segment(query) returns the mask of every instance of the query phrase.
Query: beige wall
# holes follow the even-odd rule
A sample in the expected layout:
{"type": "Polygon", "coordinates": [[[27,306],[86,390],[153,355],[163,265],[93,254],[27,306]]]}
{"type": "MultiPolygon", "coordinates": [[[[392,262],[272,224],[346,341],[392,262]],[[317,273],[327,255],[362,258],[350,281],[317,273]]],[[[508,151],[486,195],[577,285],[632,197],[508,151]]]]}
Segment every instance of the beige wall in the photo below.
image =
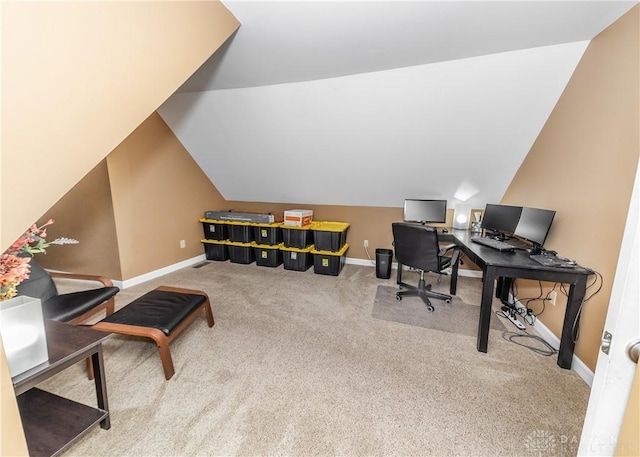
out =
{"type": "Polygon", "coordinates": [[[38,220],[39,225],[51,218],[56,222],[48,228],[47,240],[53,240],[59,237],[66,237],[78,240],[79,244],[75,245],[49,246],[46,255],[37,255],[37,262],[48,268],[64,271],[101,275],[113,279],[120,279],[121,272],[112,199],[106,160],[103,160],[38,220]]]}
{"type": "Polygon", "coordinates": [[[202,254],[202,225],[198,222],[206,208],[218,206],[224,201],[215,187],[204,174],[158,114],[154,113],[129,137],[107,157],[113,200],[119,255],[122,271],[120,279],[128,279],[202,254]],[[180,248],[180,240],[185,240],[187,248],[180,248]]]}
{"type": "Polygon", "coordinates": [[[224,206],[224,200],[158,114],[154,113],[128,137],[102,162],[42,217],[41,222],[53,217],[57,221],[51,227],[48,239],[65,236],[81,240],[79,245],[51,246],[47,255],[37,257],[39,262],[48,268],[96,274],[119,280],[126,280],[202,254],[202,226],[198,221],[206,209],[224,206]],[[180,248],[179,240],[185,240],[186,248],[180,248]]]}
{"type": "MultiPolygon", "coordinates": [[[[640,51],[639,10],[637,6],[592,41],[555,108],[504,196],[503,203],[553,209],[558,211],[545,246],[601,273],[604,280],[602,290],[584,305],[576,349],[577,356],[594,370],[616,267],[640,149],[639,60],[640,51]]],[[[566,299],[564,295],[555,307],[548,305],[540,320],[556,334],[560,334],[566,299]]],[[[519,297],[538,296],[538,285],[518,280],[519,297]]],[[[532,303],[534,311],[540,311],[542,304],[532,303]]],[[[593,286],[586,294],[591,295],[597,287],[593,286]]]]}
{"type": "MultiPolygon", "coordinates": [[[[0,4],[2,55],[2,131],[0,163],[0,242],[3,251],[27,228],[69,191],[152,113],[239,27],[239,23],[219,1],[79,2],[4,2],[0,4]]],[[[23,454],[21,428],[14,403],[4,400],[14,394],[11,384],[3,377],[1,385],[2,403],[2,419],[0,437],[4,451],[17,455],[23,454]],[[16,447],[8,450],[6,443],[13,443],[16,447]]],[[[0,370],[7,366],[4,351],[0,349],[0,370]]],[[[125,257],[126,267],[134,270],[129,259],[125,257]]],[[[65,228],[61,217],[58,227],[65,228]]]]}
{"type": "Polygon", "coordinates": [[[6,2],[2,1],[2,96],[1,245],[7,246],[59,199],[173,93],[238,27],[239,23],[221,3],[213,1],[41,2],[6,2]],[[28,182],[36,185],[23,185],[28,174],[28,182]]]}

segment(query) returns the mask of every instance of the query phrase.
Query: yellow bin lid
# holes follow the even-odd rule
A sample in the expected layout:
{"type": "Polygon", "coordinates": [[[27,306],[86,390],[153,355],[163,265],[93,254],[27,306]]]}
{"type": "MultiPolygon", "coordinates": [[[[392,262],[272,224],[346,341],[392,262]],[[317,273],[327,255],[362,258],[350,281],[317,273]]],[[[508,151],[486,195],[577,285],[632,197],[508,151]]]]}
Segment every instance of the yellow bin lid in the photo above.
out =
{"type": "Polygon", "coordinates": [[[318,221],[311,222],[312,230],[324,231],[337,232],[341,232],[346,231],[350,224],[345,222],[318,221]]]}
{"type": "Polygon", "coordinates": [[[312,224],[308,224],[304,226],[297,226],[285,225],[284,222],[280,222],[282,223],[279,223],[281,228],[283,229],[302,230],[311,230],[312,228],[312,224]]]}
{"type": "Polygon", "coordinates": [[[280,227],[281,223],[279,222],[274,222],[272,223],[252,223],[253,226],[260,227],[269,227],[276,228],[280,227]]]}
{"type": "Polygon", "coordinates": [[[210,219],[202,218],[198,221],[205,223],[211,223],[222,224],[226,224],[229,222],[227,221],[210,219]]]}
{"type": "Polygon", "coordinates": [[[285,243],[281,243],[277,245],[269,245],[259,244],[254,241],[254,242],[251,243],[253,247],[261,249],[280,249],[284,244],[285,243]]]}
{"type": "Polygon", "coordinates": [[[202,243],[217,244],[228,244],[228,240],[216,240],[202,239],[201,241],[202,243]]]}
{"type": "Polygon", "coordinates": [[[338,251],[327,251],[311,249],[310,252],[313,254],[325,255],[334,256],[341,256],[346,253],[347,249],[349,248],[349,244],[345,243],[343,247],[338,251]]]}
{"type": "Polygon", "coordinates": [[[252,247],[254,243],[252,242],[245,243],[243,242],[234,242],[227,240],[226,239],[225,244],[232,246],[241,247],[252,247]]]}
{"type": "Polygon", "coordinates": [[[305,248],[289,247],[284,246],[284,243],[282,243],[280,249],[284,251],[288,251],[302,253],[308,253],[313,249],[314,245],[311,245],[305,248]]]}

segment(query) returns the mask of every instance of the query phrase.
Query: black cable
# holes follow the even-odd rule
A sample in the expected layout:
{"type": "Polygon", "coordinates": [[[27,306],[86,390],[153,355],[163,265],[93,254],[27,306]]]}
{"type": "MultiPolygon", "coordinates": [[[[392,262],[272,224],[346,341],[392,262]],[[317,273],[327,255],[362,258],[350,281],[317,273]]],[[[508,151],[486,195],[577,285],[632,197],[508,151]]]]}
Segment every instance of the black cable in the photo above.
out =
{"type": "Polygon", "coordinates": [[[579,321],[584,304],[592,298],[598,293],[599,293],[603,286],[603,278],[601,274],[597,271],[593,271],[594,278],[592,283],[585,288],[588,290],[596,284],[599,280],[600,284],[599,284],[597,289],[590,295],[583,300],[579,308],[572,326],[572,339],[574,343],[578,341],[579,335],[579,321]]]}
{"type": "Polygon", "coordinates": [[[551,356],[559,352],[543,339],[537,335],[533,335],[525,333],[521,333],[509,332],[507,331],[502,334],[503,339],[514,344],[524,347],[540,355],[547,356],[551,356]],[[515,341],[519,338],[525,338],[532,339],[540,343],[548,349],[542,349],[538,348],[515,341]]]}

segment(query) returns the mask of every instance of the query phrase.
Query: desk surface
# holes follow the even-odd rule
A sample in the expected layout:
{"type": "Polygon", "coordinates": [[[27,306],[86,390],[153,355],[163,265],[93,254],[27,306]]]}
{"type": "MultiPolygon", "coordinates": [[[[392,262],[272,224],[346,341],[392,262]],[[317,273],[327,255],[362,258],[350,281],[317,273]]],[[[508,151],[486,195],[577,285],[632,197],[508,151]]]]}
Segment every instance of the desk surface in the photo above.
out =
{"type": "Polygon", "coordinates": [[[452,241],[460,246],[464,245],[465,249],[465,254],[470,257],[472,261],[482,268],[485,265],[517,268],[531,270],[538,272],[543,272],[547,271],[555,274],[559,274],[567,273],[571,275],[588,275],[593,274],[591,270],[577,265],[571,268],[544,266],[531,259],[528,252],[523,249],[518,249],[514,252],[501,252],[492,248],[472,242],[470,238],[480,235],[466,230],[457,230],[455,229],[450,231],[452,241]]]}

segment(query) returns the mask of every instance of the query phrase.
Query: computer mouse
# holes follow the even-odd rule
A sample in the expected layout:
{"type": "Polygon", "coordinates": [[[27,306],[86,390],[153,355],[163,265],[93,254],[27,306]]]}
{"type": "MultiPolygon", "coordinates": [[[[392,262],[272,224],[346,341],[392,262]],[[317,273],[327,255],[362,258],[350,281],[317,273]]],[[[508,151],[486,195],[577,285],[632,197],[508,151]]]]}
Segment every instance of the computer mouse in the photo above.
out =
{"type": "Polygon", "coordinates": [[[444,228],[442,229],[442,233],[448,233],[448,229],[444,228]]]}

